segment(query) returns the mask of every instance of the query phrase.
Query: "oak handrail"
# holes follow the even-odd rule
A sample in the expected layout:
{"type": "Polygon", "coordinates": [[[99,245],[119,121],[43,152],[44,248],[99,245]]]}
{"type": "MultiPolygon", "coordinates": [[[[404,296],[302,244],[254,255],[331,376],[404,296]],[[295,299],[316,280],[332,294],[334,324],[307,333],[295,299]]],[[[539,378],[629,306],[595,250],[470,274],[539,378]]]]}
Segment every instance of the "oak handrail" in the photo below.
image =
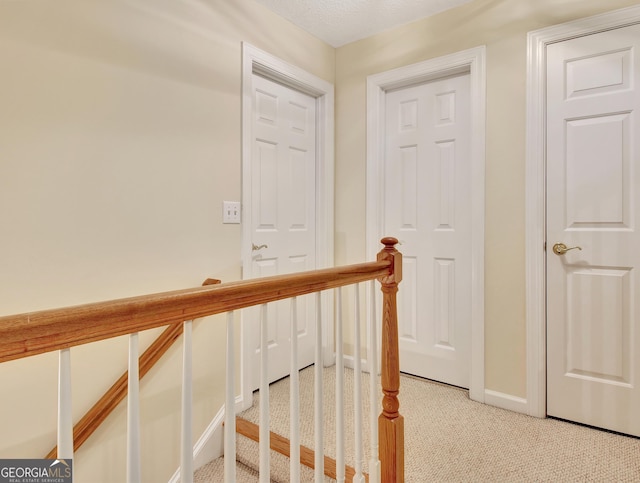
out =
{"type": "MultiPolygon", "coordinates": [[[[76,452],[128,394],[128,369],[119,378],[73,427],[73,448],[76,452]]],[[[177,323],[167,327],[149,346],[139,358],[139,379],[143,378],[156,364],[173,344],[183,333],[184,323],[177,323]]],[[[209,278],[203,282],[203,286],[209,285],[220,284],[221,280],[209,278]]],[[[48,459],[55,459],[57,455],[57,445],[44,457],[48,459]]]]}
{"type": "Polygon", "coordinates": [[[244,308],[369,280],[389,274],[390,261],[378,261],[334,268],[227,283],[82,305],[0,317],[0,363],[115,337],[244,308]]]}
{"type": "Polygon", "coordinates": [[[383,293],[381,379],[383,396],[382,409],[379,419],[379,457],[381,465],[381,482],[404,482],[404,418],[400,415],[398,397],[400,380],[396,293],[398,284],[402,278],[402,255],[395,249],[398,239],[388,237],[381,240],[385,247],[377,256],[377,261],[321,270],[249,280],[82,305],[73,307],[0,317],[0,363],[163,326],[177,324],[185,321],[375,279],[380,281],[383,293]]]}

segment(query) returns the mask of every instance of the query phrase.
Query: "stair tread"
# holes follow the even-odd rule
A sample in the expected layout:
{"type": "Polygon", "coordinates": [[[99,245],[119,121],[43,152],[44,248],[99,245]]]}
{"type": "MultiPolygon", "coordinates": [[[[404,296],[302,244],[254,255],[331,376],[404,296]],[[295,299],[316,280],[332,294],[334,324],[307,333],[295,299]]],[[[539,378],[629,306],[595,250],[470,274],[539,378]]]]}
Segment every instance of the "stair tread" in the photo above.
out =
{"type": "MultiPolygon", "coordinates": [[[[194,483],[207,483],[220,482],[224,481],[224,456],[219,458],[208,463],[197,470],[194,475],[194,483]]],[[[258,472],[240,462],[236,461],[236,483],[251,483],[259,481],[259,476],[258,472]]]]}
{"type": "MultiPolygon", "coordinates": [[[[208,463],[197,470],[194,475],[194,483],[215,483],[224,481],[224,456],[208,463]]],[[[288,459],[276,453],[272,453],[272,465],[271,483],[283,483],[289,481],[288,464],[288,459]],[[281,458],[287,461],[276,461],[281,458]]],[[[240,461],[236,461],[236,483],[253,483],[259,481],[259,474],[257,470],[253,468],[253,464],[247,465],[240,461]]],[[[314,482],[314,471],[301,465],[301,482],[314,482]]],[[[336,481],[325,476],[324,482],[334,482],[336,481]]],[[[248,439],[243,437],[241,439],[248,439]]]]}
{"type": "MultiPolygon", "coordinates": [[[[290,416],[289,409],[289,377],[270,385],[270,431],[285,437],[289,437],[290,416]]],[[[323,388],[324,430],[323,451],[325,455],[332,458],[336,457],[335,429],[333,425],[335,421],[335,380],[329,378],[330,374],[326,369],[323,373],[323,388]]],[[[301,444],[312,449],[315,445],[314,428],[314,395],[312,390],[300,390],[300,436],[301,444]]],[[[345,464],[355,468],[354,451],[355,428],[353,426],[353,396],[352,391],[346,391],[344,405],[345,439],[345,447],[347,451],[345,455],[345,464]]],[[[362,386],[363,416],[362,427],[364,431],[363,444],[363,472],[368,473],[370,454],[370,437],[368,431],[370,427],[369,396],[369,388],[368,374],[362,376],[362,386]]],[[[237,415],[239,417],[259,425],[259,410],[260,392],[256,391],[253,395],[253,403],[251,407],[237,415]]],[[[314,384],[314,373],[313,366],[300,371],[300,388],[312,388],[314,384]]],[[[352,370],[344,370],[344,387],[353,387],[354,374],[352,370]]]]}
{"type": "MultiPolygon", "coordinates": [[[[236,456],[238,461],[242,464],[252,469],[257,473],[259,466],[259,444],[242,435],[238,434],[236,441],[236,456]]],[[[287,457],[271,449],[270,454],[270,476],[272,481],[285,483],[290,481],[290,459],[287,457]]],[[[314,470],[303,465],[300,465],[300,482],[314,482],[314,470]]],[[[325,476],[324,482],[335,482],[335,480],[325,476]]]]}
{"type": "MultiPolygon", "coordinates": [[[[289,438],[289,379],[284,379],[270,386],[270,431],[289,438]]],[[[327,457],[335,458],[335,442],[334,429],[330,427],[335,419],[335,383],[324,383],[324,410],[325,434],[323,444],[323,452],[327,457]]],[[[311,449],[315,446],[314,434],[313,391],[300,390],[300,431],[301,444],[311,449]]],[[[239,475],[237,481],[257,481],[259,462],[259,447],[257,443],[238,433],[236,440],[236,460],[254,472],[253,480],[241,480],[239,475]]],[[[270,456],[270,476],[273,483],[290,481],[289,470],[290,465],[289,458],[271,449],[270,456]]],[[[345,428],[346,447],[352,449],[355,429],[352,424],[353,416],[353,398],[348,391],[345,395],[345,422],[348,427],[345,428]]],[[[259,425],[259,403],[260,393],[254,393],[252,407],[237,416],[259,425]]],[[[313,370],[307,369],[300,372],[300,387],[313,387],[313,370]]],[[[314,470],[301,464],[300,482],[314,482],[314,470]]],[[[369,447],[368,437],[364,440],[363,471],[368,473],[369,447]]],[[[367,407],[369,392],[368,384],[363,375],[363,406],[367,407]]],[[[344,387],[353,387],[353,371],[345,371],[344,387]]],[[[352,450],[347,452],[345,464],[354,466],[352,450]]],[[[369,428],[369,414],[366,409],[363,413],[364,419],[362,427],[369,428]]],[[[332,482],[337,480],[324,476],[324,482],[332,482]]],[[[211,481],[223,481],[214,479],[212,480],[196,480],[200,482],[211,481]]],[[[222,478],[222,470],[217,477],[222,478]]]]}

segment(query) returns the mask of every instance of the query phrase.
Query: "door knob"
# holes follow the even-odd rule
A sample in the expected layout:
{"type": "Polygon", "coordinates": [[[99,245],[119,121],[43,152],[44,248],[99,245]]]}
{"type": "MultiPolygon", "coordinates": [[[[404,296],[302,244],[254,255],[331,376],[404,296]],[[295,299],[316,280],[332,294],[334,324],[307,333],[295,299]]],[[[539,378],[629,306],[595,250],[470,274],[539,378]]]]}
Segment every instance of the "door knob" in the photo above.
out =
{"type": "Polygon", "coordinates": [[[256,251],[260,250],[264,248],[268,248],[269,247],[265,244],[260,245],[258,246],[253,243],[252,244],[252,251],[256,251]]]}
{"type": "Polygon", "coordinates": [[[579,246],[572,247],[568,247],[563,243],[557,243],[553,245],[553,252],[558,255],[563,255],[567,252],[574,249],[582,250],[583,249],[579,246]]]}

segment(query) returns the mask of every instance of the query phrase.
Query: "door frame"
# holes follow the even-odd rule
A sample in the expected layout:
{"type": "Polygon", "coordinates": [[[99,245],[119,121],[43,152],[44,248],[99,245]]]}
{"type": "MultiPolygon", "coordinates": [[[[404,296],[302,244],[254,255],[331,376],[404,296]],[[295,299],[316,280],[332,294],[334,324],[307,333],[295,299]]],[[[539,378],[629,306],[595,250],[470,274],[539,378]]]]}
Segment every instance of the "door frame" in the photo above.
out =
{"type": "MultiPolygon", "coordinates": [[[[251,199],[252,171],[251,167],[252,151],[253,74],[258,74],[285,86],[316,98],[316,265],[318,269],[330,267],[334,265],[334,85],[296,66],[286,62],[246,42],[242,42],[242,231],[241,246],[242,268],[243,273],[250,273],[252,258],[252,206],[251,199]]],[[[241,329],[241,396],[243,409],[252,405],[250,380],[247,376],[251,361],[247,322],[242,316],[241,329]]],[[[325,365],[331,365],[335,357],[333,343],[333,325],[328,323],[329,315],[333,313],[331,294],[327,294],[322,301],[323,356],[325,365]]]]}
{"type": "Polygon", "coordinates": [[[546,276],[545,255],[546,221],[546,169],[545,165],[546,133],[546,45],[640,23],[640,6],[633,6],[529,32],[527,40],[527,107],[526,130],[526,211],[525,216],[526,224],[525,266],[526,280],[526,336],[527,414],[538,417],[546,417],[546,276]]]}
{"type": "MultiPolygon", "coordinates": [[[[471,49],[417,63],[369,76],[367,80],[367,132],[366,227],[367,259],[374,258],[379,249],[379,240],[383,235],[384,204],[383,199],[383,175],[385,124],[385,108],[386,92],[391,89],[407,87],[453,75],[469,73],[470,79],[471,127],[470,131],[472,191],[472,243],[471,264],[472,268],[470,380],[469,395],[474,401],[485,402],[486,397],[484,384],[484,273],[485,177],[486,71],[486,49],[484,45],[471,49]]],[[[491,402],[500,405],[496,400],[491,402]]]]}

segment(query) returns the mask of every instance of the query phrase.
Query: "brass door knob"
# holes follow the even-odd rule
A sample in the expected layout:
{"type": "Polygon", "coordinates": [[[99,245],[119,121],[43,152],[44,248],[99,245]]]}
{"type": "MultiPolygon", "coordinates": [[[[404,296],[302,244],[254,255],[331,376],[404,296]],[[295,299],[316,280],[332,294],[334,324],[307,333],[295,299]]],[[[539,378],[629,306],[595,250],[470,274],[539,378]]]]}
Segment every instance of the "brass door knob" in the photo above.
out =
{"type": "Polygon", "coordinates": [[[553,252],[558,255],[563,255],[567,252],[574,249],[582,250],[583,249],[579,246],[572,247],[568,247],[563,243],[557,243],[553,245],[553,252]]]}

